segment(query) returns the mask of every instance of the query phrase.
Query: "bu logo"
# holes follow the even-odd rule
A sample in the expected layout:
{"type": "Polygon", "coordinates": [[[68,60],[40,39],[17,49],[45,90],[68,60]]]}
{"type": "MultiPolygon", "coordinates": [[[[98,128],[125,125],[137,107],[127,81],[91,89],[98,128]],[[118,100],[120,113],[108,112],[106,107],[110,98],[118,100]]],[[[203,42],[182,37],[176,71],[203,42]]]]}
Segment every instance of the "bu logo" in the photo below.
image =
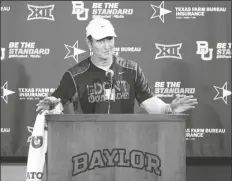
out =
{"type": "Polygon", "coordinates": [[[76,14],[77,15],[77,19],[83,21],[83,20],[87,20],[88,18],[88,13],[89,9],[88,8],[84,8],[84,4],[83,1],[72,1],[73,8],[72,13],[72,14],[76,14]],[[84,14],[84,15],[83,17],[79,16],[81,15],[84,14]]]}
{"type": "Polygon", "coordinates": [[[31,142],[32,140],[31,144],[32,142],[32,147],[35,148],[40,148],[43,144],[43,137],[41,136],[32,136],[32,138],[31,142]]]}
{"type": "Polygon", "coordinates": [[[1,60],[4,60],[5,58],[5,48],[1,48],[1,60]]]}
{"type": "Polygon", "coordinates": [[[29,10],[31,11],[31,12],[30,16],[29,14],[27,20],[43,19],[54,21],[55,21],[54,16],[52,14],[52,10],[54,9],[54,5],[43,6],[39,6],[27,5],[29,10]]]}
{"type": "Polygon", "coordinates": [[[196,54],[197,54],[201,55],[201,59],[207,61],[208,61],[212,60],[213,56],[213,50],[211,47],[209,50],[208,46],[208,42],[206,41],[198,41],[196,42],[197,44],[197,50],[196,54]],[[209,54],[207,58],[206,55],[206,54],[209,54]]]}
{"type": "Polygon", "coordinates": [[[167,45],[155,43],[156,47],[159,51],[156,55],[155,59],[168,58],[182,59],[182,57],[179,51],[182,45],[182,43],[177,44],[167,45]]]}

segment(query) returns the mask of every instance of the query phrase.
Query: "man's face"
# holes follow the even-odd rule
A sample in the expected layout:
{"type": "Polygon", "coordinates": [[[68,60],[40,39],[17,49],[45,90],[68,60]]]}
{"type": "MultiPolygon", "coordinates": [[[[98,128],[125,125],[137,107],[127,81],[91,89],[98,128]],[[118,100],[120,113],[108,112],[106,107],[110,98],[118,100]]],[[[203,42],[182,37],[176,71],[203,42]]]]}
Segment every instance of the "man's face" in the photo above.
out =
{"type": "Polygon", "coordinates": [[[114,37],[108,37],[98,40],[94,40],[96,39],[92,38],[92,43],[90,43],[91,49],[93,53],[94,56],[96,56],[101,59],[106,59],[104,60],[111,58],[113,54],[114,50],[114,37]]]}

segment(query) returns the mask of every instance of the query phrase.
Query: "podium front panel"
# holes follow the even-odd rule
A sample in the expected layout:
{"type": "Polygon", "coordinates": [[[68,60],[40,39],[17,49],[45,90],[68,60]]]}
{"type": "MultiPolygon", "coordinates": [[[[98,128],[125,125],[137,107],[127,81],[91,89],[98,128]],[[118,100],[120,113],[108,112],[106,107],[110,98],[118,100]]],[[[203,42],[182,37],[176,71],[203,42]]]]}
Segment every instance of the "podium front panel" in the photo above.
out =
{"type": "Polygon", "coordinates": [[[166,121],[160,120],[154,116],[154,121],[150,119],[146,120],[146,115],[141,121],[134,115],[129,119],[114,120],[112,116],[109,121],[102,119],[95,120],[92,116],[90,120],[58,121],[48,121],[48,148],[47,169],[48,171],[47,176],[49,181],[186,181],[185,171],[186,167],[185,146],[185,125],[184,121],[170,121],[168,116],[166,121]]]}

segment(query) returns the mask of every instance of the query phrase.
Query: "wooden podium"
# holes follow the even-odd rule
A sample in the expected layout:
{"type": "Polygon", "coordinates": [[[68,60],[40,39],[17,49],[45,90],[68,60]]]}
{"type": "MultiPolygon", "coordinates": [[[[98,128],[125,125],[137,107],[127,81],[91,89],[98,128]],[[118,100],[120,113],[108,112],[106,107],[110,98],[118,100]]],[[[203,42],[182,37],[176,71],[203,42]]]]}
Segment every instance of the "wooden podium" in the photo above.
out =
{"type": "Polygon", "coordinates": [[[185,181],[186,179],[185,128],[185,122],[187,115],[163,115],[135,114],[131,115],[115,114],[106,115],[100,114],[89,115],[83,114],[70,115],[64,114],[62,115],[47,115],[46,119],[48,123],[48,152],[46,164],[47,164],[47,180],[50,181],[185,181]]]}

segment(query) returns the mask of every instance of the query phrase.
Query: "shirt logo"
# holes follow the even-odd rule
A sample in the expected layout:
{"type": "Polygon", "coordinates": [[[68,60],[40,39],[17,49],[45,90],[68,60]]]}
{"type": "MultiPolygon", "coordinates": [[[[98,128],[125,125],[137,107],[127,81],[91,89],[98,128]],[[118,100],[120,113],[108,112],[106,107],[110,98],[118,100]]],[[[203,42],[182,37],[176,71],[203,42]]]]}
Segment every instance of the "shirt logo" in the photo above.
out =
{"type": "Polygon", "coordinates": [[[156,55],[155,59],[168,58],[182,59],[182,57],[179,51],[180,51],[181,46],[182,48],[182,43],[176,44],[167,45],[155,43],[156,48],[160,51],[156,54],[156,55]]]}
{"type": "MultiPolygon", "coordinates": [[[[109,82],[105,82],[101,83],[100,82],[96,82],[90,85],[86,85],[88,95],[88,99],[89,103],[99,102],[103,102],[108,100],[107,96],[107,90],[110,87],[109,82]]],[[[113,84],[114,94],[115,100],[130,99],[130,85],[127,81],[123,80],[118,80],[120,81],[115,81],[114,86],[113,84]]]]}
{"type": "Polygon", "coordinates": [[[30,16],[29,14],[27,20],[32,20],[41,19],[55,21],[54,16],[52,14],[52,10],[54,10],[54,5],[42,6],[36,6],[27,4],[28,8],[31,12],[30,16]]]}
{"type": "Polygon", "coordinates": [[[89,9],[88,8],[84,8],[84,2],[82,1],[72,1],[73,8],[72,10],[72,14],[76,14],[77,15],[77,19],[83,21],[83,20],[87,20],[88,18],[88,13],[89,9]],[[83,14],[84,14],[82,18],[81,15],[83,14]]]}
{"type": "Polygon", "coordinates": [[[213,56],[213,48],[209,48],[208,46],[208,42],[206,41],[198,41],[196,42],[197,44],[197,50],[196,54],[201,55],[201,59],[205,61],[209,61],[212,60],[213,56]],[[208,57],[207,55],[208,53],[208,57]]]}

